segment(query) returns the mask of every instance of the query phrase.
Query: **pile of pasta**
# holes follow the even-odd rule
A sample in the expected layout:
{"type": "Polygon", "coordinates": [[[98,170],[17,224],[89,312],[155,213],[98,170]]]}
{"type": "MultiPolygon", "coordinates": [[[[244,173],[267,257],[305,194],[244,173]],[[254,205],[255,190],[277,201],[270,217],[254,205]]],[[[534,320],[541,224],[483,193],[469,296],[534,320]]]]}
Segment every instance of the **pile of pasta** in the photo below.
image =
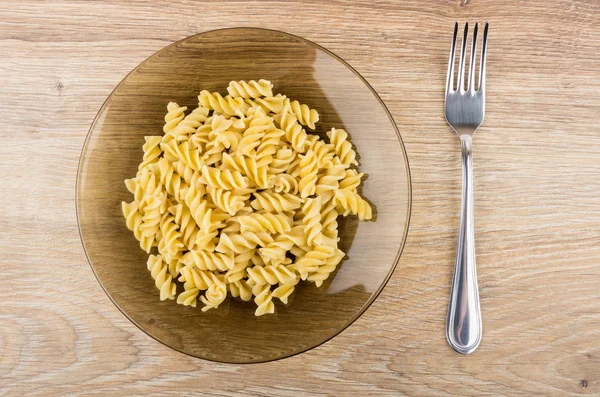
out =
{"type": "Polygon", "coordinates": [[[271,82],[264,80],[230,81],[227,96],[202,90],[199,96],[199,107],[186,114],[187,108],[172,102],[168,104],[163,135],[145,136],[143,158],[135,177],[124,182],[135,199],[130,203],[121,203],[126,224],[149,255],[147,266],[159,290],[161,300],[174,299],[180,304],[194,306],[200,299],[204,311],[218,307],[229,295],[256,303],[256,316],[274,312],[274,298],[285,304],[301,279],[321,286],[346,255],[338,247],[338,216],[357,215],[360,220],[369,220],[372,216],[371,205],[356,191],[364,175],[356,170],[358,163],[347,133],[340,128],[327,131],[328,143],[305,129],[314,130],[319,118],[318,111],[280,94],[273,95],[271,82]]]}

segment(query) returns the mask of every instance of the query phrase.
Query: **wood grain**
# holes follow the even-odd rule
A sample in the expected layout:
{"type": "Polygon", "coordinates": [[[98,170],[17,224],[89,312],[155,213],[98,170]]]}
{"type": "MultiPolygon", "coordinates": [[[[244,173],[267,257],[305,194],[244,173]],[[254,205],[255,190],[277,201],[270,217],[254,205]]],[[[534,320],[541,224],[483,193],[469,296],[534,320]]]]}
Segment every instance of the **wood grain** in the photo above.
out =
{"type": "Polygon", "coordinates": [[[0,225],[0,395],[213,395],[217,396],[426,395],[600,395],[600,69],[600,3],[594,0],[502,1],[316,1],[288,2],[98,1],[0,1],[0,6],[0,113],[5,126],[0,131],[1,204],[5,208],[0,225]],[[201,31],[230,26],[255,26],[284,30],[313,40],[344,58],[370,82],[387,104],[402,132],[411,165],[413,185],[413,212],[408,242],[398,268],[382,295],[358,321],[331,341],[307,353],[277,362],[244,366],[217,364],[187,357],[153,341],[126,320],[98,286],[81,249],[75,215],[75,174],[86,132],[102,102],[120,80],[141,61],[169,43],[201,31]],[[474,154],[478,267],[485,335],[480,349],[471,356],[458,356],[445,344],[444,325],[457,234],[460,185],[459,142],[443,120],[443,90],[450,35],[454,21],[487,20],[491,23],[488,65],[488,102],[486,120],[475,139],[474,154]]]}

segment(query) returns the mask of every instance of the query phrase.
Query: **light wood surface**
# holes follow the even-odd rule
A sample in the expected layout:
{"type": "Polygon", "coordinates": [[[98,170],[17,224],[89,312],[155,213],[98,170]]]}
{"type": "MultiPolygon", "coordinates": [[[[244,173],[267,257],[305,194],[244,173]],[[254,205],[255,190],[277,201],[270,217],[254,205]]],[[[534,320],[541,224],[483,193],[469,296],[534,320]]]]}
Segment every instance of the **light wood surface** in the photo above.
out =
{"type": "Polygon", "coordinates": [[[0,131],[0,202],[4,208],[0,231],[0,395],[183,395],[250,396],[393,395],[600,395],[600,3],[594,0],[503,1],[348,1],[260,2],[128,1],[35,1],[0,1],[0,111],[4,126],[0,131]],[[285,30],[322,44],[349,62],[372,84],[389,108],[401,130],[410,160],[413,184],[413,204],[410,234],[398,268],[380,297],[360,319],[332,341],[299,356],[265,364],[237,365],[217,364],[184,356],[154,341],[128,322],[102,291],[88,265],[80,243],[75,213],[75,179],[80,152],[89,126],[106,96],[129,71],[151,54],[174,41],[202,31],[231,26],[254,26],[285,30]],[[490,20],[487,115],[474,141],[476,235],[484,336],[480,349],[471,356],[456,355],[445,343],[444,326],[459,221],[460,167],[459,142],[443,119],[443,92],[450,35],[454,21],[490,20]]]}

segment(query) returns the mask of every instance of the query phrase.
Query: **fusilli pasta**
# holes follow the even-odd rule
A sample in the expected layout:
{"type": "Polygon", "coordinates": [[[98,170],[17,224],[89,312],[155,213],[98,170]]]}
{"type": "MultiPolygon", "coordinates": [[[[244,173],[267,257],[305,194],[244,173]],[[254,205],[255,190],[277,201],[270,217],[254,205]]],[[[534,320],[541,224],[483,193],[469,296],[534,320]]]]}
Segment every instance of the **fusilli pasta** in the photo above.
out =
{"type": "Polygon", "coordinates": [[[302,279],[321,287],[337,268],[345,255],[338,247],[338,216],[356,215],[361,221],[373,218],[372,206],[357,192],[364,174],[357,171],[356,154],[345,130],[332,128],[327,134],[328,140],[306,132],[304,127],[315,131],[320,117],[316,110],[280,94],[273,95],[273,85],[268,80],[230,81],[225,96],[218,92],[201,91],[198,97],[199,107],[186,114],[187,109],[171,101],[167,106],[162,135],[144,136],[143,155],[135,177],[125,180],[126,189],[133,195],[133,202],[121,204],[126,227],[132,231],[140,246],[149,256],[146,265],[163,300],[175,300],[178,304],[194,307],[201,301],[203,311],[218,308],[228,296],[254,302],[257,316],[275,312],[274,300],[287,304],[302,279]]]}

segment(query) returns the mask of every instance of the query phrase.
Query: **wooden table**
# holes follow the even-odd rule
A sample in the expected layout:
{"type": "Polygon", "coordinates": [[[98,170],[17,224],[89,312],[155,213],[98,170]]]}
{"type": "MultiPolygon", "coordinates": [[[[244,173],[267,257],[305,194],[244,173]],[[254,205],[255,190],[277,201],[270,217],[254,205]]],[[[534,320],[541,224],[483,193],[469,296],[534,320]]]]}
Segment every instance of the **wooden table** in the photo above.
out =
{"type": "Polygon", "coordinates": [[[0,395],[189,395],[197,393],[222,396],[404,395],[567,395],[600,393],[600,4],[597,0],[499,1],[275,1],[201,2],[185,1],[1,1],[0,6],[0,112],[4,126],[0,131],[0,170],[2,215],[0,243],[0,395]],[[359,320],[333,340],[305,354],[267,364],[223,365],[187,357],[155,342],[129,323],[102,291],[89,268],[80,243],[75,212],[75,177],[81,148],[94,115],[116,84],[142,60],[171,42],[202,31],[229,26],[269,27],[300,35],[325,46],[349,62],[374,86],[389,108],[401,130],[410,160],[413,184],[413,206],[410,233],[400,264],[381,296],[359,320]],[[443,90],[453,21],[487,20],[491,23],[488,65],[488,107],[485,122],[474,141],[476,235],[484,336],[480,349],[468,357],[455,354],[445,342],[445,318],[458,231],[460,187],[460,143],[443,119],[443,90]]]}

